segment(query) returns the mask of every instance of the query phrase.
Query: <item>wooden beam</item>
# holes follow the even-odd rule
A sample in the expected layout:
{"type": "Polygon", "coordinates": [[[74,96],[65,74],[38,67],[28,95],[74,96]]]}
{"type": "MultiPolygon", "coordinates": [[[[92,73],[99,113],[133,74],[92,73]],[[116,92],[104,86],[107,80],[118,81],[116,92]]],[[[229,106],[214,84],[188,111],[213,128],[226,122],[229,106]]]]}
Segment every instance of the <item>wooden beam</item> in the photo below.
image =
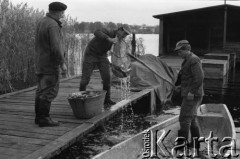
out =
{"type": "Polygon", "coordinates": [[[132,53],[131,51],[132,55],[136,56],[136,40],[135,33],[133,33],[132,36],[131,47],[132,45],[132,53]]]}
{"type": "Polygon", "coordinates": [[[154,89],[149,89],[150,91],[150,112],[151,114],[155,114],[156,112],[156,95],[154,89]]]}
{"type": "Polygon", "coordinates": [[[225,52],[226,45],[226,41],[227,27],[227,7],[225,4],[224,13],[224,26],[223,39],[223,49],[225,52]]]}
{"type": "Polygon", "coordinates": [[[163,26],[164,22],[163,19],[160,19],[159,22],[159,56],[164,54],[163,45],[163,26]]]}

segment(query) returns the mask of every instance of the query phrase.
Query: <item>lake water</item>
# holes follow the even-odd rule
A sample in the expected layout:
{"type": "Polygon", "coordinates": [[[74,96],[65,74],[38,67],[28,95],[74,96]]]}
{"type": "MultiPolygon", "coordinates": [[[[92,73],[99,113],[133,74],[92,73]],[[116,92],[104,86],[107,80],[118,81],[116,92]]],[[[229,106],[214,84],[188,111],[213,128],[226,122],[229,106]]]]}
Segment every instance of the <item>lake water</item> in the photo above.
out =
{"type": "Polygon", "coordinates": [[[234,71],[230,71],[228,75],[228,76],[223,79],[214,80],[206,79],[205,80],[204,91],[205,89],[205,95],[203,99],[203,103],[222,103],[226,104],[234,120],[235,124],[235,126],[239,127],[240,125],[240,115],[239,117],[240,111],[240,71],[237,67],[234,71]]]}
{"type": "Polygon", "coordinates": [[[159,35],[157,34],[136,34],[136,38],[142,38],[143,40],[143,45],[145,50],[145,54],[152,54],[156,56],[158,56],[159,39],[159,35]]]}
{"type": "MultiPolygon", "coordinates": [[[[136,34],[136,39],[140,39],[140,37],[144,48],[145,54],[152,54],[156,56],[158,56],[158,52],[159,40],[159,35],[157,34],[136,34]]],[[[108,58],[111,63],[111,57],[109,56],[108,58]]],[[[137,48],[136,49],[137,51],[137,48]]]]}

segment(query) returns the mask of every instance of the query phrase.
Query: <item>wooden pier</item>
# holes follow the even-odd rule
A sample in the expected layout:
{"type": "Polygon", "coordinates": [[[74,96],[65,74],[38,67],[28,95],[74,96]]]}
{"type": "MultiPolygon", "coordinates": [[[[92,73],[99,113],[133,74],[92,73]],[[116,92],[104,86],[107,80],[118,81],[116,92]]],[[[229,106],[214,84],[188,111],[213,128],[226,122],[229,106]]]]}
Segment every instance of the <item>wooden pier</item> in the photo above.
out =
{"type": "MultiPolygon", "coordinates": [[[[76,92],[78,91],[80,78],[76,77],[62,80],[60,86],[59,94],[52,104],[50,113],[53,119],[57,120],[62,124],[58,127],[47,127],[41,128],[34,124],[34,120],[35,116],[34,111],[35,87],[33,87],[20,91],[3,95],[0,96],[0,159],[41,159],[50,158],[60,153],[64,149],[68,147],[72,144],[81,139],[84,135],[92,130],[106,120],[110,118],[124,107],[137,100],[145,96],[150,96],[153,91],[152,89],[148,89],[137,92],[131,92],[129,99],[121,99],[121,91],[115,87],[112,87],[112,99],[118,103],[111,108],[111,109],[90,119],[81,120],[74,117],[72,110],[67,100],[68,93],[76,92]]],[[[102,90],[101,78],[98,71],[93,73],[88,89],[102,90]]],[[[154,107],[154,101],[153,101],[152,107],[154,107]]]]}

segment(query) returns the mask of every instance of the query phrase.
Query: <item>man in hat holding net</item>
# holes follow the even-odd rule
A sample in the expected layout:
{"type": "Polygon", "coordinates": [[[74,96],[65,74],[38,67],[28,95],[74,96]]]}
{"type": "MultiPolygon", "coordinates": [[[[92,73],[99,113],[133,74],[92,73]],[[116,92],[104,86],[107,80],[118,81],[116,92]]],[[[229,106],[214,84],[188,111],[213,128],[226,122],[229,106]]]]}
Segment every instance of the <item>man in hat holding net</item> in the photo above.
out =
{"type": "MultiPolygon", "coordinates": [[[[191,52],[191,48],[190,43],[186,40],[182,40],[178,42],[177,42],[175,50],[175,52],[177,52],[179,56],[183,58],[184,60],[181,66],[181,69],[179,73],[181,81],[180,83],[181,83],[180,87],[181,91],[182,101],[180,114],[179,119],[180,125],[180,129],[178,132],[178,137],[183,137],[187,140],[188,140],[189,132],[190,129],[191,137],[191,141],[189,145],[193,147],[193,138],[196,137],[200,137],[199,134],[199,129],[195,119],[198,107],[201,103],[203,95],[204,95],[203,88],[204,73],[203,71],[201,62],[199,57],[193,53],[191,52]]],[[[200,145],[195,145],[195,146],[199,146],[200,145]]]]}
{"type": "Polygon", "coordinates": [[[60,124],[56,121],[53,121],[50,117],[49,113],[50,111],[51,103],[57,95],[59,88],[59,79],[60,69],[62,72],[62,74],[66,74],[67,68],[65,64],[64,57],[62,26],[60,19],[64,17],[64,13],[67,7],[66,5],[60,2],[54,2],[49,4],[49,11],[44,18],[40,20],[37,26],[35,40],[36,62],[37,87],[35,101],[35,115],[36,113],[35,123],[41,127],[50,126],[57,126],[60,124]]]}
{"type": "Polygon", "coordinates": [[[111,86],[110,67],[110,63],[107,57],[107,52],[112,49],[111,48],[113,44],[117,42],[117,37],[120,38],[124,38],[128,35],[130,34],[130,30],[128,26],[124,25],[126,26],[122,26],[115,30],[111,30],[106,28],[99,29],[94,32],[95,37],[89,42],[87,47],[85,51],[83,65],[82,69],[82,73],[79,90],[81,91],[85,91],[88,84],[90,80],[90,78],[95,67],[97,66],[100,72],[101,77],[103,81],[103,90],[107,90],[106,95],[104,103],[105,108],[115,104],[115,102],[111,100],[110,96],[111,92],[110,93],[111,86]]]}

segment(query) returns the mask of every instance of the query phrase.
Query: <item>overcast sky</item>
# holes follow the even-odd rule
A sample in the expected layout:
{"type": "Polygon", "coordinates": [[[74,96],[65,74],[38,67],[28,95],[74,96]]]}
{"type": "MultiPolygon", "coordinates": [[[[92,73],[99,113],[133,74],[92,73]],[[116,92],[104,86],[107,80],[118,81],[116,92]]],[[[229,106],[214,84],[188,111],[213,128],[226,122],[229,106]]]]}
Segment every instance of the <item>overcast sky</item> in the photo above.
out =
{"type": "MultiPolygon", "coordinates": [[[[82,21],[87,22],[94,22],[98,21],[103,22],[126,23],[131,25],[135,24],[140,25],[144,24],[149,25],[158,25],[159,21],[151,16],[164,13],[168,13],[178,11],[216,5],[224,4],[224,0],[9,0],[14,4],[27,3],[29,7],[38,8],[47,12],[48,8],[48,4],[54,1],[59,1],[65,3],[68,7],[65,13],[73,18],[77,18],[77,21],[82,22],[82,21]]],[[[238,1],[234,0],[234,1],[227,0],[227,4],[233,4],[240,5],[240,0],[238,1]]]]}

